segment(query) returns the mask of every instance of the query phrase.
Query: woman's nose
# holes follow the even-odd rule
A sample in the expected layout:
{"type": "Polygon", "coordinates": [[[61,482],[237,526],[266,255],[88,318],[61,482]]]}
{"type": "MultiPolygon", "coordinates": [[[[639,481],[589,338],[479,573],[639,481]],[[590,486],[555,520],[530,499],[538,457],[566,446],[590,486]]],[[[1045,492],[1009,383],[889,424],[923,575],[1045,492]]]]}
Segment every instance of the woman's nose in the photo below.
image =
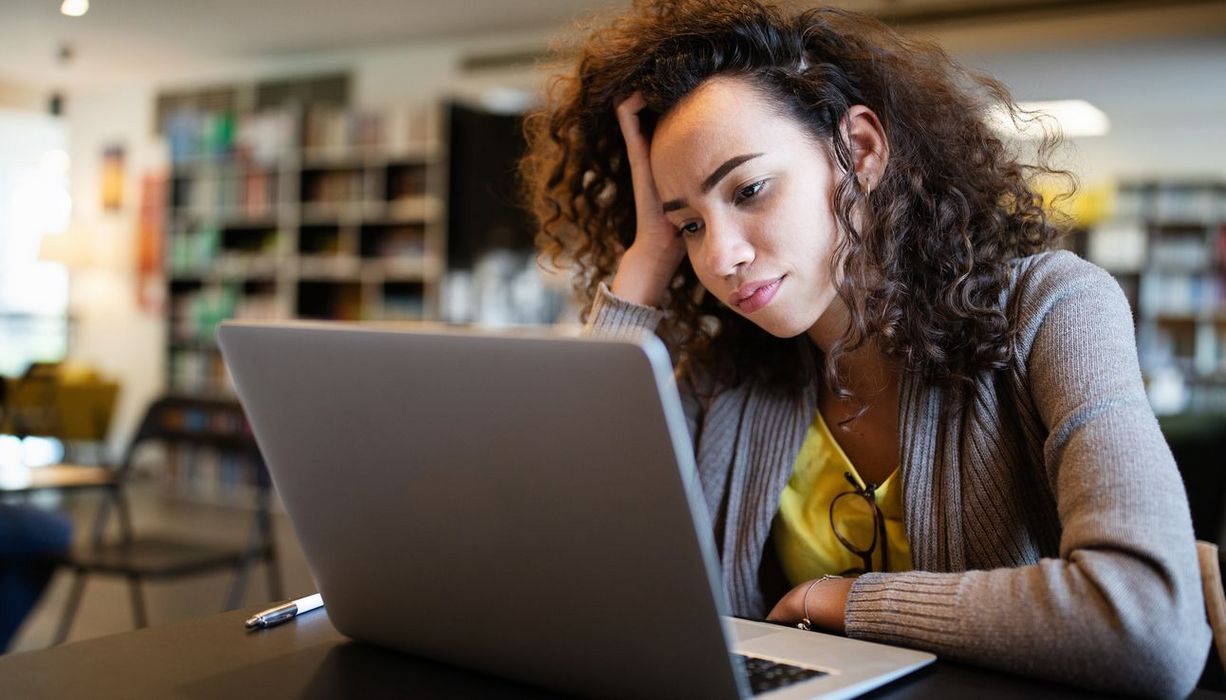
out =
{"type": "Polygon", "coordinates": [[[723,277],[734,275],[754,261],[754,249],[742,231],[734,225],[708,223],[707,235],[705,237],[705,258],[709,269],[713,274],[723,277]]]}

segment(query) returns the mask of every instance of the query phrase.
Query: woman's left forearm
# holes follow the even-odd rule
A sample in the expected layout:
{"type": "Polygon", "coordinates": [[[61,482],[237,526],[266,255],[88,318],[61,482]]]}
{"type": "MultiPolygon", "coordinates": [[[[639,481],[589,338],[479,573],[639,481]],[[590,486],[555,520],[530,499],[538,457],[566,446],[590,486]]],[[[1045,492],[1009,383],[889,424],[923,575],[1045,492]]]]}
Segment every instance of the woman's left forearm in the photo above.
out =
{"type": "Polygon", "coordinates": [[[805,582],[789,591],[778,603],[767,617],[767,621],[791,624],[799,624],[806,619],[812,627],[843,633],[845,626],[845,611],[848,595],[854,578],[826,577],[805,582]]]}

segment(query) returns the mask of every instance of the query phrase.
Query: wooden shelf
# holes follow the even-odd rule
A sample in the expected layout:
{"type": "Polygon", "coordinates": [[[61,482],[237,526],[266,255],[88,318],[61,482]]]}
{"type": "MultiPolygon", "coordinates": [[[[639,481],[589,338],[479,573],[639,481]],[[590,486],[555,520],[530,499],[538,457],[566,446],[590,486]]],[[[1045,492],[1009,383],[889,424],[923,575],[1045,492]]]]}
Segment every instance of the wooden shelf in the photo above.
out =
{"type": "Polygon", "coordinates": [[[298,257],[298,278],[303,279],[351,279],[360,276],[362,261],[355,255],[305,255],[298,257]]]}
{"type": "Polygon", "coordinates": [[[292,154],[302,169],[354,166],[369,167],[385,166],[391,163],[407,162],[434,163],[440,159],[445,149],[440,142],[422,142],[392,149],[385,147],[340,147],[330,148],[320,147],[300,150],[292,154]]]}

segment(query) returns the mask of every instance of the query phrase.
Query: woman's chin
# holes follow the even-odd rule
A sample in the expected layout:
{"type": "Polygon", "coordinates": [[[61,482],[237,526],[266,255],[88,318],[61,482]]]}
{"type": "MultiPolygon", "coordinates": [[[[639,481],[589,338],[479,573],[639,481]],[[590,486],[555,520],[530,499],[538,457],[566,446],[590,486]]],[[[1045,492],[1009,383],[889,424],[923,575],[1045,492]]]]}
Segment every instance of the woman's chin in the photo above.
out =
{"type": "Polygon", "coordinates": [[[781,295],[766,306],[748,314],[730,306],[743,318],[753,323],[767,333],[777,338],[784,339],[794,338],[808,333],[828,307],[830,303],[818,304],[804,304],[801,309],[796,309],[794,304],[789,304],[790,299],[781,295]]]}
{"type": "Polygon", "coordinates": [[[768,318],[757,319],[750,317],[749,320],[753,321],[757,326],[769,334],[777,338],[784,339],[794,338],[806,334],[813,322],[806,323],[799,319],[790,319],[768,318]]]}

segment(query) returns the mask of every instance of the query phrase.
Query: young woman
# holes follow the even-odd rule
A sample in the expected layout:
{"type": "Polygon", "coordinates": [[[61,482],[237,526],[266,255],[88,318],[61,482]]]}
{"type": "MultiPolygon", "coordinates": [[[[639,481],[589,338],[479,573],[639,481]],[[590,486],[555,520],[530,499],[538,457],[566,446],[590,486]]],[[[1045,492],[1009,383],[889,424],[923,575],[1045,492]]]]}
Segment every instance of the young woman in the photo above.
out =
{"type": "Polygon", "coordinates": [[[872,19],[831,8],[792,13],[748,1],[646,2],[590,34],[572,74],[556,81],[546,108],[529,119],[529,152],[523,165],[545,255],[574,269],[594,329],[654,328],[673,350],[733,613],[931,650],[943,656],[1116,692],[1175,697],[1191,691],[1205,662],[1209,641],[1186,495],[1142,388],[1128,303],[1108,274],[1066,252],[1048,252],[1057,233],[1028,178],[1054,170],[1021,164],[984,121],[993,104],[1012,105],[1001,83],[966,72],[934,45],[904,39],[872,19]]]}

